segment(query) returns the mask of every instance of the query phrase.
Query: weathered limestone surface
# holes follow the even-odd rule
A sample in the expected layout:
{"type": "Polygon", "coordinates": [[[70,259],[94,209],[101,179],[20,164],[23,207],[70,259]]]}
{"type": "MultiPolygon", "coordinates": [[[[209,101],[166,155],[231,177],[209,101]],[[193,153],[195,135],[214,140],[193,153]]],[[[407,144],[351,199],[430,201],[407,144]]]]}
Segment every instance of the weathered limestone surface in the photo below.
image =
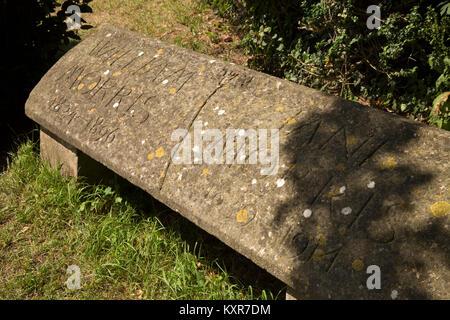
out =
{"type": "Polygon", "coordinates": [[[107,25],[71,50],[56,63],[33,90],[26,104],[26,114],[49,131],[143,189],[253,261],[295,289],[297,298],[366,299],[391,299],[392,292],[398,292],[398,299],[415,298],[450,298],[449,214],[450,184],[449,156],[450,133],[366,107],[270,76],[107,25]],[[176,165],[170,160],[171,151],[177,142],[171,142],[172,132],[179,127],[193,131],[194,120],[202,120],[204,128],[227,129],[280,129],[280,167],[276,175],[261,175],[260,170],[268,165],[208,164],[176,165]],[[375,264],[381,268],[381,289],[368,290],[366,268],[375,264]],[[303,215],[308,208],[312,215],[303,215]]]}

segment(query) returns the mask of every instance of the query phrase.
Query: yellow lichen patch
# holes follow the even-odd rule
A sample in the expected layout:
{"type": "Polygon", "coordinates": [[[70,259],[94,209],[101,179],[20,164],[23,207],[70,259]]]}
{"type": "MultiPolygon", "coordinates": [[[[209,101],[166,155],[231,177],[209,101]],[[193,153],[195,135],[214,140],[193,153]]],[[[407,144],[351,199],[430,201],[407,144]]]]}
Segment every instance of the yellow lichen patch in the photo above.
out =
{"type": "Polygon", "coordinates": [[[169,93],[170,94],[175,94],[177,90],[175,89],[177,88],[170,88],[169,93]]]}
{"type": "Polygon", "coordinates": [[[110,63],[112,62],[108,61],[107,60],[106,65],[110,66],[112,64],[110,63]]]}
{"type": "Polygon", "coordinates": [[[209,168],[204,168],[206,169],[203,169],[201,176],[207,175],[209,170],[207,169],[209,168]]]}
{"type": "Polygon", "coordinates": [[[87,77],[87,80],[91,80],[92,78],[91,77],[87,77]]]}
{"type": "Polygon", "coordinates": [[[290,119],[285,120],[285,124],[290,125],[295,123],[296,121],[296,119],[292,118],[290,119]]]}
{"type": "Polygon", "coordinates": [[[334,189],[336,190],[332,190],[328,192],[328,196],[330,197],[333,197],[341,194],[340,189],[334,189]]]}
{"type": "Polygon", "coordinates": [[[163,49],[159,49],[157,52],[158,55],[161,55],[163,53],[163,49]]]}
{"type": "Polygon", "coordinates": [[[150,153],[151,154],[148,154],[147,158],[149,159],[147,160],[152,160],[155,156],[155,154],[154,153],[150,153]]]}
{"type": "Polygon", "coordinates": [[[132,86],[131,91],[135,91],[136,89],[137,88],[133,87],[132,86]]]}
{"type": "Polygon", "coordinates": [[[283,109],[283,106],[279,106],[274,109],[277,111],[283,111],[284,107],[283,109]]]}
{"type": "Polygon", "coordinates": [[[311,106],[315,104],[314,100],[310,99],[310,104],[311,106]]]}
{"type": "Polygon", "coordinates": [[[362,260],[361,259],[358,259],[354,260],[352,264],[352,268],[356,271],[362,271],[364,267],[364,264],[362,260]]]}
{"type": "Polygon", "coordinates": [[[396,167],[397,163],[393,157],[389,157],[384,161],[383,162],[381,167],[384,169],[392,170],[393,169],[396,167]]]}
{"type": "Polygon", "coordinates": [[[165,148],[161,147],[157,149],[156,152],[156,157],[159,158],[163,157],[165,153],[164,150],[164,149],[165,148]]]}
{"type": "Polygon", "coordinates": [[[120,117],[118,120],[119,124],[120,123],[124,121],[124,117],[120,117]]]}
{"type": "Polygon", "coordinates": [[[90,115],[91,114],[96,110],[93,108],[89,110],[90,115]]]}
{"type": "Polygon", "coordinates": [[[150,70],[151,66],[150,64],[147,64],[145,68],[146,71],[150,70]]]}
{"type": "Polygon", "coordinates": [[[316,245],[324,246],[326,244],[327,240],[324,234],[321,233],[317,235],[314,241],[316,245]]]}
{"type": "Polygon", "coordinates": [[[236,220],[238,223],[242,223],[246,221],[247,219],[247,210],[245,209],[241,209],[243,210],[238,211],[236,215],[236,220]]]}
{"type": "Polygon", "coordinates": [[[199,68],[199,72],[203,72],[206,68],[206,67],[207,66],[203,65],[199,68]]]}
{"type": "Polygon", "coordinates": [[[93,83],[89,85],[88,89],[91,90],[94,88],[95,88],[95,87],[97,84],[97,82],[93,82],[93,83]]]}
{"type": "Polygon", "coordinates": [[[397,177],[393,177],[391,180],[394,184],[398,184],[401,180],[397,177]]]}
{"type": "Polygon", "coordinates": [[[81,75],[76,79],[79,81],[83,79],[83,76],[81,75]]]}
{"type": "Polygon", "coordinates": [[[450,203],[445,201],[439,201],[430,206],[430,209],[434,216],[440,218],[440,217],[444,217],[448,215],[450,211],[450,203]]]}
{"type": "Polygon", "coordinates": [[[81,90],[85,85],[82,83],[80,83],[77,88],[77,90],[81,90]]]}
{"type": "Polygon", "coordinates": [[[413,191],[414,195],[418,195],[421,191],[421,190],[416,189],[414,190],[413,191]]]}
{"type": "Polygon", "coordinates": [[[356,144],[359,140],[357,137],[351,135],[346,138],[346,142],[348,146],[356,144]]]}
{"type": "Polygon", "coordinates": [[[343,236],[344,236],[346,232],[346,228],[347,227],[343,226],[338,229],[340,230],[338,230],[340,235],[343,236]]]}
{"type": "Polygon", "coordinates": [[[164,178],[165,176],[165,172],[163,172],[165,171],[161,172],[160,178],[164,178]]]}
{"type": "Polygon", "coordinates": [[[121,73],[122,72],[118,71],[112,74],[114,75],[112,76],[116,77],[120,75],[121,73]]]}
{"type": "Polygon", "coordinates": [[[313,254],[312,258],[314,262],[318,262],[322,260],[325,255],[325,254],[324,250],[320,249],[316,249],[313,254]]]}

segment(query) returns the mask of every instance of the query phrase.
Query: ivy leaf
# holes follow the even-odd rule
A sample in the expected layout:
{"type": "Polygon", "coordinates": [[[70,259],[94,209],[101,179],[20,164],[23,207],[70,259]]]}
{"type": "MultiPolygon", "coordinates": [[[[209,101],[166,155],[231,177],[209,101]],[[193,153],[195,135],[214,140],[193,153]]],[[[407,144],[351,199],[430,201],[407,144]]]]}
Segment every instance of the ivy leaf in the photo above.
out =
{"type": "Polygon", "coordinates": [[[446,15],[450,15],[450,2],[443,2],[439,4],[438,7],[441,7],[440,12],[440,13],[442,16],[446,15]]]}

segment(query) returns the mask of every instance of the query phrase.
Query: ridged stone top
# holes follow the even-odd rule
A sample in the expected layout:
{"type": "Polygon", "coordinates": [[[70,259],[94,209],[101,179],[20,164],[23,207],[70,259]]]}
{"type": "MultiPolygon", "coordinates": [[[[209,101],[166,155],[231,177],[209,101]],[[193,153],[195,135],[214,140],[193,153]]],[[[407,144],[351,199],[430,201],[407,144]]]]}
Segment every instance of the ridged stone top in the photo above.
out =
{"type": "MultiPolygon", "coordinates": [[[[39,124],[144,190],[265,269],[296,290],[299,297],[333,299],[450,298],[449,214],[450,184],[449,152],[450,148],[450,133],[335,97],[280,79],[112,26],[105,26],[96,33],[66,53],[48,72],[33,90],[26,104],[26,114],[39,124]],[[224,160],[227,152],[238,144],[224,144],[226,129],[236,129],[238,134],[253,131],[261,138],[261,129],[268,132],[268,151],[276,151],[270,139],[272,130],[279,129],[279,158],[270,174],[262,174],[271,164],[250,163],[249,151],[239,164],[237,150],[232,164],[224,160]],[[224,153],[217,152],[217,162],[207,164],[200,149],[194,147],[194,131],[196,127],[202,136],[210,129],[223,134],[223,141],[203,139],[202,148],[224,145],[224,153]],[[179,141],[172,138],[176,129],[184,129],[186,133],[181,139],[191,139],[192,165],[173,160],[179,141]],[[372,265],[378,266],[381,273],[381,289],[368,289],[367,283],[375,284],[372,265]]],[[[264,142],[254,152],[261,152],[264,142]]]]}

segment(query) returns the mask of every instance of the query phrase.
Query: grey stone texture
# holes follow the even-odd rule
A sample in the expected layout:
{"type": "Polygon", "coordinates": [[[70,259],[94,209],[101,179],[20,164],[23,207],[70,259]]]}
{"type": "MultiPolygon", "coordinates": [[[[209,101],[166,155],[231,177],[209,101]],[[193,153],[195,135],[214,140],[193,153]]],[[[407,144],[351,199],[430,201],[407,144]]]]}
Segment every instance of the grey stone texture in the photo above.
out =
{"type": "Polygon", "coordinates": [[[105,26],[69,51],[52,67],[33,90],[26,104],[26,114],[50,132],[130,181],[273,274],[289,286],[291,294],[302,299],[449,299],[450,267],[449,244],[450,171],[449,167],[450,133],[336,97],[274,77],[111,26],[105,26]],[[279,171],[273,175],[261,175],[262,164],[176,164],[171,161],[171,151],[178,142],[171,141],[172,132],[178,128],[193,131],[193,122],[202,120],[204,128],[218,129],[224,133],[229,129],[280,129],[279,171]],[[381,289],[368,289],[367,280],[371,275],[365,272],[370,265],[379,266],[381,271],[381,289]]]}

